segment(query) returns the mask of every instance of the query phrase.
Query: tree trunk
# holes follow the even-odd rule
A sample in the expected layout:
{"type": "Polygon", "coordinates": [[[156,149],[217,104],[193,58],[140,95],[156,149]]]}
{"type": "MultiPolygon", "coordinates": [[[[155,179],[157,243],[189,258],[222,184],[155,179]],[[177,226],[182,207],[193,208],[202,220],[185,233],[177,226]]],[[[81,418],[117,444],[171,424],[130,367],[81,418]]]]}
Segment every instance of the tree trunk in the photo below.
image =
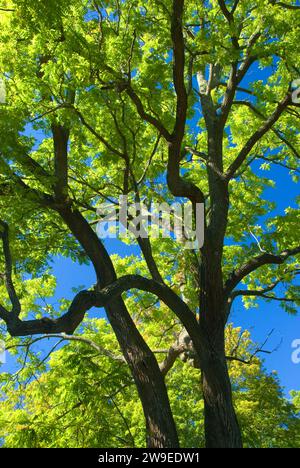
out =
{"type": "Polygon", "coordinates": [[[231,387],[226,364],[223,359],[216,359],[209,362],[203,374],[203,388],[205,415],[205,435],[207,448],[242,448],[242,442],[240,429],[232,402],[232,396],[231,387]]]}
{"type": "Polygon", "coordinates": [[[225,349],[224,329],[209,337],[210,348],[207,355],[202,363],[202,383],[204,402],[205,430],[206,448],[242,448],[242,440],[241,433],[232,400],[232,392],[225,354],[225,349]]]}
{"type": "MultiPolygon", "coordinates": [[[[142,404],[146,422],[147,438],[147,446],[159,448],[174,448],[179,447],[178,437],[170,405],[166,386],[156,358],[139,332],[128,311],[122,297],[111,301],[106,310],[107,316],[116,336],[126,360],[130,368],[137,387],[140,399],[142,404]]],[[[65,206],[58,211],[93,263],[101,289],[117,280],[113,264],[104,246],[82,215],[77,211],[65,206]]]]}
{"type": "Polygon", "coordinates": [[[120,299],[115,299],[106,310],[109,320],[116,335],[127,362],[131,370],[142,404],[146,423],[147,443],[147,447],[152,448],[174,448],[179,447],[179,442],[176,428],[171,410],[166,386],[155,356],[141,336],[134,324],[122,300],[120,299]]]}
{"type": "Polygon", "coordinates": [[[205,341],[206,350],[200,358],[202,374],[202,382],[204,402],[205,422],[205,435],[207,448],[242,448],[242,437],[232,401],[232,392],[226,359],[225,342],[225,328],[227,320],[226,299],[224,294],[221,261],[221,251],[211,248],[209,257],[204,257],[201,274],[203,279],[202,292],[200,299],[201,304],[200,325],[202,337],[205,341]]]}

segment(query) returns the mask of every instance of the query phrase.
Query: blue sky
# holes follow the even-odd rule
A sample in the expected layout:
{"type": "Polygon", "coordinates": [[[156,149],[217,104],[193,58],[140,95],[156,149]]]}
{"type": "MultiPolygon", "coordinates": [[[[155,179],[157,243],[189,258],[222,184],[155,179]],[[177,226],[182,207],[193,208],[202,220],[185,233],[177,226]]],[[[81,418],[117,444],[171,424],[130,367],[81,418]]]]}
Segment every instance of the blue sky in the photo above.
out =
{"type": "MultiPolygon", "coordinates": [[[[300,390],[300,364],[297,365],[292,362],[292,342],[296,339],[300,339],[300,318],[299,313],[295,316],[287,314],[279,305],[276,301],[268,303],[260,299],[258,308],[254,309],[245,310],[241,303],[235,303],[232,315],[232,321],[237,325],[247,329],[251,329],[253,339],[258,342],[262,343],[270,332],[275,329],[269,342],[266,346],[266,349],[273,350],[281,343],[279,349],[270,355],[264,356],[266,368],[270,371],[274,370],[278,371],[279,376],[287,395],[290,390],[300,390]]],[[[292,182],[287,170],[277,166],[273,168],[269,175],[276,183],[275,188],[268,188],[265,193],[266,197],[275,201],[277,205],[275,213],[284,215],[284,210],[290,206],[295,207],[295,197],[299,195],[299,186],[292,182]]]]}

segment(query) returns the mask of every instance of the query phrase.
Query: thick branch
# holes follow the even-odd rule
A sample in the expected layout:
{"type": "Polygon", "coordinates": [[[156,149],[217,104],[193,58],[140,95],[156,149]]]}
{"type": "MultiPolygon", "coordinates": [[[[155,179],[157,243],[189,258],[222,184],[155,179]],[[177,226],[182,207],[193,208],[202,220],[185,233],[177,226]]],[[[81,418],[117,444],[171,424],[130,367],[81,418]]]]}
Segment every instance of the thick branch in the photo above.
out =
{"type": "Polygon", "coordinates": [[[193,204],[200,203],[204,203],[205,199],[201,190],[194,184],[182,178],[180,174],[180,162],[183,155],[182,148],[182,143],[184,138],[186,121],[187,115],[188,99],[184,76],[185,72],[185,48],[184,41],[182,20],[184,5],[184,0],[173,0],[173,4],[171,22],[171,34],[173,46],[173,78],[175,90],[177,98],[175,123],[171,143],[169,146],[167,177],[168,186],[172,194],[177,197],[185,197],[192,201],[193,204]]]}
{"type": "Polygon", "coordinates": [[[185,344],[176,344],[172,346],[171,346],[168,351],[165,351],[167,355],[163,362],[161,363],[160,368],[161,371],[164,376],[166,376],[170,370],[171,370],[175,363],[177,359],[181,354],[185,352],[186,348],[185,344]]]}
{"type": "Polygon", "coordinates": [[[300,5],[292,4],[288,4],[284,2],[274,0],[270,0],[270,2],[272,5],[279,6],[285,9],[295,10],[299,10],[300,9],[300,5]]]}
{"type": "Polygon", "coordinates": [[[174,56],[173,65],[173,78],[175,90],[177,96],[176,119],[172,137],[173,136],[179,146],[178,150],[179,150],[184,136],[186,122],[188,102],[188,97],[184,79],[185,65],[185,48],[183,32],[182,20],[184,5],[184,0],[173,0],[172,16],[171,21],[171,34],[173,45],[173,52],[174,56]]]}
{"type": "Polygon", "coordinates": [[[218,3],[223,14],[228,21],[230,23],[231,23],[233,19],[233,15],[232,14],[227,8],[226,4],[224,0],[218,0],[218,3]]]}
{"type": "Polygon", "coordinates": [[[60,333],[73,334],[75,330],[83,320],[85,314],[89,309],[97,304],[97,301],[95,292],[89,291],[81,291],[74,299],[67,313],[57,319],[51,319],[46,317],[41,319],[24,321],[21,320],[17,317],[11,314],[5,316],[1,315],[1,318],[6,322],[8,331],[11,336],[27,336],[41,334],[55,334],[60,333]]]}
{"type": "Polygon", "coordinates": [[[255,271],[259,268],[265,265],[280,265],[284,263],[288,259],[300,253],[300,246],[293,249],[288,249],[277,255],[272,254],[268,253],[264,253],[251,259],[237,270],[233,272],[230,279],[226,283],[225,289],[227,294],[230,294],[237,285],[247,276],[251,273],[255,271]]]}
{"type": "Polygon", "coordinates": [[[54,157],[55,167],[55,195],[58,200],[62,200],[66,198],[68,194],[68,146],[70,131],[66,128],[60,125],[52,124],[52,130],[54,147],[54,151],[55,159],[54,157]]]}
{"type": "MultiPolygon", "coordinates": [[[[21,306],[13,283],[12,276],[12,260],[10,247],[9,240],[9,230],[8,225],[4,222],[0,220],[0,238],[2,238],[3,250],[4,254],[5,266],[5,271],[4,276],[6,288],[12,305],[12,309],[11,313],[14,317],[18,317],[21,311],[21,306]]],[[[2,309],[2,313],[6,317],[6,312],[4,308],[0,308],[2,309]]]]}
{"type": "Polygon", "coordinates": [[[9,320],[7,314],[0,316],[7,324],[9,332],[13,336],[24,336],[38,334],[44,334],[63,333],[72,334],[82,321],[86,312],[93,307],[106,307],[115,298],[120,296],[124,292],[134,289],[142,290],[154,294],[161,300],[175,313],[189,333],[195,344],[202,347],[203,343],[201,343],[199,326],[196,318],[184,301],[166,285],[160,283],[137,275],[127,275],[117,280],[105,288],[99,290],[87,291],[81,291],[74,299],[67,313],[57,319],[44,318],[39,320],[22,321],[13,315],[9,320]]]}

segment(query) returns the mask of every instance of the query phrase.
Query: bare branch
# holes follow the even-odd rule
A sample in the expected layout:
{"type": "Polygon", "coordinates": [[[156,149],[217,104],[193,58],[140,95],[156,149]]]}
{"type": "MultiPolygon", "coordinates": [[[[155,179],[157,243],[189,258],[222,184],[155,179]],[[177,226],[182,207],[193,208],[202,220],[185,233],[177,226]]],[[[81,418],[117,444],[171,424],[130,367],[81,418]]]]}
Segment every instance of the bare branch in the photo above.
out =
{"type": "Polygon", "coordinates": [[[278,280],[274,282],[269,286],[268,287],[261,290],[237,290],[232,292],[231,297],[232,299],[236,298],[238,296],[252,296],[258,295],[265,294],[275,289],[275,288],[281,281],[282,280],[278,280]]]}
{"type": "Polygon", "coordinates": [[[271,295],[265,294],[264,290],[241,290],[237,292],[234,292],[234,297],[241,296],[247,296],[260,297],[265,299],[278,301],[283,302],[295,302],[296,298],[279,297],[271,295]]]}
{"type": "MultiPolygon", "coordinates": [[[[282,339],[281,341],[276,347],[276,348],[271,351],[267,350],[264,349],[265,346],[274,332],[274,328],[267,336],[265,340],[262,344],[258,346],[247,360],[243,358],[241,358],[233,354],[225,357],[229,361],[235,361],[248,365],[252,364],[253,361],[256,356],[261,353],[267,354],[269,355],[277,351],[282,343],[282,339]]],[[[234,352],[238,352],[239,342],[237,346],[234,351],[234,352]]]]}

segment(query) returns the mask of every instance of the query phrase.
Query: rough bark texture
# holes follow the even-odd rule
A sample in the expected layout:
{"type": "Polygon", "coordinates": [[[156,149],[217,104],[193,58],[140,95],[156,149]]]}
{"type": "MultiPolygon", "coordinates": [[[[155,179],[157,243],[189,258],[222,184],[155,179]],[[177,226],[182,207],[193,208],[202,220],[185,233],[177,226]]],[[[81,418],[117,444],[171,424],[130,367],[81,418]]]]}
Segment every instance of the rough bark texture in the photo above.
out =
{"type": "Polygon", "coordinates": [[[226,314],[224,306],[224,298],[221,271],[215,266],[206,264],[204,270],[205,277],[202,302],[202,306],[203,314],[201,314],[200,323],[202,334],[206,339],[206,348],[205,353],[200,360],[202,373],[202,383],[204,400],[205,418],[205,435],[207,448],[241,448],[242,444],[241,433],[233,405],[231,385],[226,361],[225,350],[225,336],[226,314]]]}
{"type": "MultiPolygon", "coordinates": [[[[106,308],[107,317],[116,335],[125,358],[132,372],[142,404],[146,421],[147,435],[147,447],[175,448],[179,446],[178,437],[163,376],[154,355],[137,329],[121,297],[112,300],[106,308]]],[[[112,262],[102,243],[79,212],[68,209],[63,209],[60,214],[75,236],[88,251],[97,273],[100,286],[104,287],[114,282],[117,278],[112,262]]]]}
{"type": "Polygon", "coordinates": [[[231,386],[228,373],[226,362],[221,356],[216,356],[208,362],[207,367],[203,372],[203,390],[205,409],[205,436],[207,448],[242,448],[242,444],[241,433],[232,402],[231,386]]]}
{"type": "Polygon", "coordinates": [[[232,393],[224,349],[224,334],[221,329],[219,334],[214,336],[210,335],[209,339],[212,346],[208,350],[205,362],[202,365],[202,383],[204,400],[205,422],[205,436],[207,448],[242,448],[242,444],[241,433],[233,405],[232,400],[232,393]]]}

